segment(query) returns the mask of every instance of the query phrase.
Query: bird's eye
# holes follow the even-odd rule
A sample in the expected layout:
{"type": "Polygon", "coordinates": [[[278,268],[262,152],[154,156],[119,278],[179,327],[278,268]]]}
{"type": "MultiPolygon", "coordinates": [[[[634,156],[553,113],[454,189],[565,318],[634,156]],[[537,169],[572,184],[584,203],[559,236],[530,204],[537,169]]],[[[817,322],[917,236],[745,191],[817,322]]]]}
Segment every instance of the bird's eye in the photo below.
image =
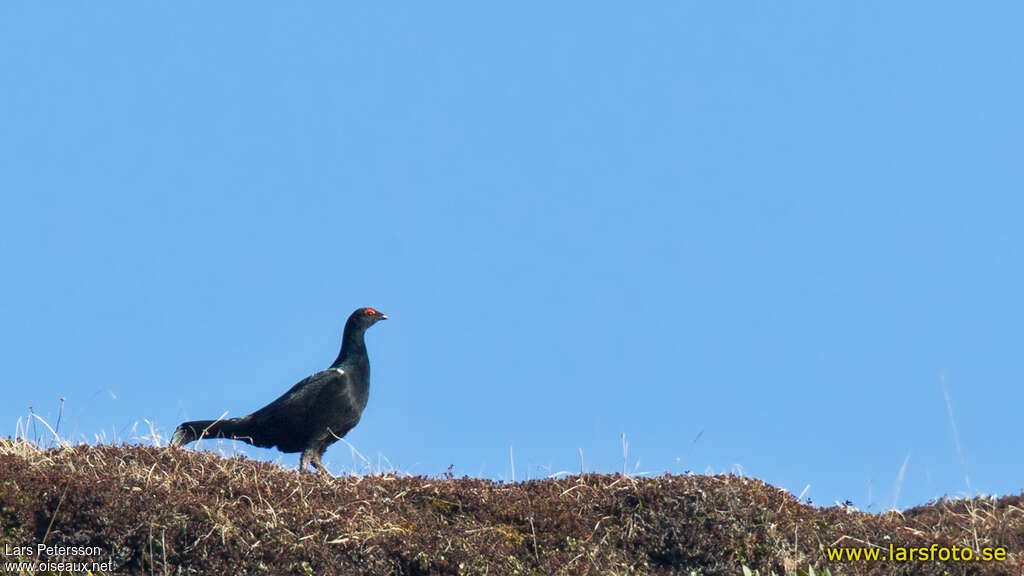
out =
{"type": "Polygon", "coordinates": [[[375,309],[371,308],[367,308],[365,312],[368,315],[376,315],[377,313],[377,311],[375,309]]]}

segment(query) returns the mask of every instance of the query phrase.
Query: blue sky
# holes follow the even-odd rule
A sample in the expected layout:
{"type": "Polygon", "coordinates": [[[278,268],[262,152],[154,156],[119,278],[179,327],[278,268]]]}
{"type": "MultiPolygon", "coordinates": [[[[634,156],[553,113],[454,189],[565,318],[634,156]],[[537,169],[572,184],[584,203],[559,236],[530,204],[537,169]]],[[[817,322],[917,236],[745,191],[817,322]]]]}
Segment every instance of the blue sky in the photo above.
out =
{"type": "MultiPolygon", "coordinates": [[[[1019,3],[821,2],[489,3],[7,3],[0,9],[0,255],[0,355],[5,383],[0,432],[12,436],[29,407],[53,424],[65,397],[61,433],[73,439],[142,442],[150,421],[165,435],[181,420],[251,412],[335,358],[345,317],[358,306],[375,306],[392,316],[367,334],[373,369],[370,405],[347,439],[376,466],[416,474],[454,473],[511,480],[510,447],[517,479],[578,470],[580,449],[588,472],[622,470],[622,433],[627,435],[630,472],[741,471],[825,504],[847,499],[872,510],[901,507],[968,490],[941,382],[947,390],[972,491],[1014,494],[1024,489],[1024,461],[1019,456],[1022,359],[1024,86],[1017,59],[1024,49],[1019,3]]],[[[334,473],[363,467],[340,442],[324,458],[334,473]]],[[[295,466],[296,456],[240,447],[243,453],[295,466]]]]}

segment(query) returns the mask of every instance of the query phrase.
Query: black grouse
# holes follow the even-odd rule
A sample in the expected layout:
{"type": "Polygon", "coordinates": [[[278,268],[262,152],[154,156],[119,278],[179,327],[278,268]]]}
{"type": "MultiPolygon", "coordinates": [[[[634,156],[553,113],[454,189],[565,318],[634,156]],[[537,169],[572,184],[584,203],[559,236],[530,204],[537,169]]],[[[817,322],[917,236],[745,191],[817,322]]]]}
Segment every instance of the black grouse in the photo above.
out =
{"type": "Polygon", "coordinates": [[[185,422],[177,427],[170,442],[171,446],[180,446],[202,438],[229,438],[243,441],[258,447],[275,447],[286,453],[302,452],[299,469],[303,472],[310,463],[321,473],[327,473],[320,460],[327,447],[342,437],[358,423],[368,400],[370,369],[364,337],[365,331],[375,323],[388,317],[373,308],[360,308],[351,314],[345,325],[340,353],[328,369],[314,374],[299,382],[275,401],[247,416],[222,420],[202,420],[185,422]]]}

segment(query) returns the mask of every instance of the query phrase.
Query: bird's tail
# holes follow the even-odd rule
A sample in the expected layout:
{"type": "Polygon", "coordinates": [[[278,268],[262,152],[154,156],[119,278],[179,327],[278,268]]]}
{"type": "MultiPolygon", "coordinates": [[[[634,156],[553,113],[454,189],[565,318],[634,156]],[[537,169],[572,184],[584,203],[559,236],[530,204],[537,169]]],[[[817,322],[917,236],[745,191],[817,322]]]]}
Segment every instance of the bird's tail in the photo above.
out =
{"type": "Polygon", "coordinates": [[[200,439],[209,438],[230,438],[252,443],[247,433],[247,426],[244,418],[235,418],[220,420],[203,420],[184,422],[177,427],[171,439],[170,446],[181,446],[200,439]]]}

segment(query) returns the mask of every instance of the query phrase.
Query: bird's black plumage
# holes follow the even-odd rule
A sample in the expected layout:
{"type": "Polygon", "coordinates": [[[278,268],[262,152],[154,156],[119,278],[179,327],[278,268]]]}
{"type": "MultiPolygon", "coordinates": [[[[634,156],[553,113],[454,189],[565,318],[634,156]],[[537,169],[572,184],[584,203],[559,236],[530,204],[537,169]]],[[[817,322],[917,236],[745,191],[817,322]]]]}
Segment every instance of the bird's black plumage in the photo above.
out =
{"type": "Polygon", "coordinates": [[[359,308],[346,321],[341,349],[337,358],[328,369],[314,374],[297,383],[283,395],[268,405],[244,417],[221,420],[204,420],[185,422],[176,428],[170,445],[179,446],[203,438],[230,438],[243,441],[258,447],[275,447],[284,452],[302,452],[299,470],[305,470],[310,463],[320,472],[326,472],[321,463],[321,458],[327,447],[342,437],[357,424],[367,403],[369,390],[370,369],[364,337],[365,331],[378,321],[388,317],[372,308],[359,308]]]}

